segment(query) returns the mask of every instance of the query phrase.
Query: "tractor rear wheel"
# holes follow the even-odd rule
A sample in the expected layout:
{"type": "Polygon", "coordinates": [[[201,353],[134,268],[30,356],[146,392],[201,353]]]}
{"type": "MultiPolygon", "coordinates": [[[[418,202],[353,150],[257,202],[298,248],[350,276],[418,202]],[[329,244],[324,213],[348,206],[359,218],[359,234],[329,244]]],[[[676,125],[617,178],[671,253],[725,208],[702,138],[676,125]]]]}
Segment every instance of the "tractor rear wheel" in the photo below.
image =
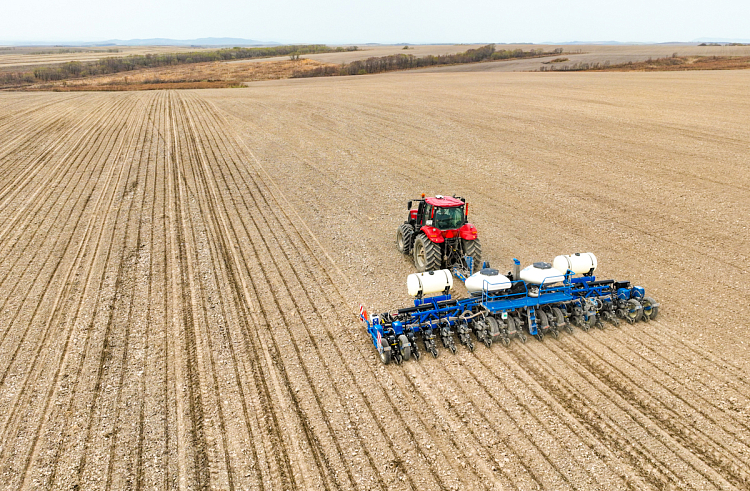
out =
{"type": "Polygon", "coordinates": [[[403,254],[408,255],[412,250],[414,231],[413,227],[407,224],[401,224],[398,228],[396,238],[396,244],[399,251],[403,254]]]}
{"type": "Polygon", "coordinates": [[[463,249],[464,255],[468,256],[472,256],[473,260],[473,271],[479,271],[482,267],[482,251],[481,244],[478,238],[477,239],[471,240],[462,239],[463,249]]]}
{"type": "Polygon", "coordinates": [[[439,270],[441,266],[441,251],[440,246],[432,242],[423,234],[419,234],[414,241],[413,255],[414,263],[418,272],[422,272],[439,270]]]}

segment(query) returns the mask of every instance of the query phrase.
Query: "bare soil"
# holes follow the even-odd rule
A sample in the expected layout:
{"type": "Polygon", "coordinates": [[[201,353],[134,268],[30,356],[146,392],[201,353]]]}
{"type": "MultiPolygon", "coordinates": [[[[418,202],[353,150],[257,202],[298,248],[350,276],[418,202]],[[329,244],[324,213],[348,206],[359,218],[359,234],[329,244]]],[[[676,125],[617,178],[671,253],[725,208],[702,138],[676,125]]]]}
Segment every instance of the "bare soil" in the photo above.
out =
{"type": "Polygon", "coordinates": [[[671,57],[632,63],[620,64],[601,69],[605,71],[676,71],[699,70],[727,70],[750,69],[750,56],[738,57],[719,57],[711,56],[709,57],[697,56],[691,57],[671,57]]]}
{"type": "Polygon", "coordinates": [[[669,73],[457,74],[398,73],[376,76],[260,82],[246,89],[104,93],[0,93],[0,482],[3,488],[440,489],[748,489],[750,481],[750,396],[748,352],[749,165],[750,71],[669,73]],[[406,215],[405,202],[422,192],[466,195],[488,259],[502,270],[514,256],[526,263],[580,250],[598,254],[600,278],[631,279],[663,304],[658,321],[501,346],[383,367],[356,313],[360,301],[373,311],[408,305],[404,280],[414,267],[394,249],[395,229],[406,215]]]}
{"type": "Polygon", "coordinates": [[[137,70],[109,75],[83,78],[33,85],[23,90],[83,91],[129,91],[133,90],[225,88],[242,86],[244,83],[289,78],[294,74],[311,70],[326,64],[308,59],[292,60],[288,59],[281,61],[268,61],[260,63],[240,64],[231,64],[223,62],[199,63],[137,70]]]}

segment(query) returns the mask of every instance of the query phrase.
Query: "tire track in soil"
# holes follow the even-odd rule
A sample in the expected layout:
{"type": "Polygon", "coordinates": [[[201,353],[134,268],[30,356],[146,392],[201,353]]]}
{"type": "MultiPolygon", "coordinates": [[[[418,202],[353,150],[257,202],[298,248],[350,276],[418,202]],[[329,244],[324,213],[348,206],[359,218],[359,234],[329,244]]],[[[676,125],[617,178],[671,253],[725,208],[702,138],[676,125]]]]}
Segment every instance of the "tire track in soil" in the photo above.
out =
{"type": "MultiPolygon", "coordinates": [[[[71,185],[78,186],[82,181],[84,175],[79,175],[77,181],[70,180],[61,186],[46,186],[50,191],[38,199],[33,208],[20,216],[23,220],[14,224],[14,232],[15,236],[13,240],[7,237],[0,249],[0,254],[5,258],[0,267],[0,273],[3,277],[0,281],[0,296],[3,300],[0,306],[0,318],[6,327],[0,334],[0,346],[2,346],[13,322],[8,319],[8,315],[16,310],[9,306],[8,302],[20,302],[26,298],[10,293],[3,292],[10,287],[10,292],[16,291],[28,271],[32,270],[40,259],[38,255],[47,250],[51,256],[54,247],[45,248],[39,247],[36,256],[26,262],[19,275],[18,265],[24,257],[27,247],[36,243],[45,244],[55,229],[55,225],[59,225],[59,218],[64,215],[65,207],[59,205],[60,201],[66,199],[67,186],[71,185]],[[56,210],[57,214],[53,220],[48,220],[50,213],[56,210]],[[5,282],[10,278],[16,282],[9,286],[5,282]],[[29,233],[29,228],[35,224],[36,228],[29,233]],[[55,196],[54,191],[59,191],[55,196]]],[[[92,147],[85,145],[86,140],[80,140],[78,153],[70,154],[77,159],[81,158],[82,152],[87,151],[86,155],[92,151],[92,147]]],[[[75,170],[80,172],[80,167],[86,165],[85,158],[76,165],[75,170]]],[[[77,207],[81,200],[81,196],[89,196],[83,191],[73,205],[77,207]]],[[[43,181],[39,185],[43,187],[47,183],[43,181]]],[[[37,280],[33,279],[31,285],[37,280]]]]}
{"type": "MultiPolygon", "coordinates": [[[[91,341],[101,332],[96,332],[97,322],[97,310],[111,310],[112,302],[102,308],[96,300],[104,297],[106,304],[107,294],[95,293],[91,296],[90,291],[99,292],[108,288],[95,265],[103,261],[102,270],[106,271],[107,262],[110,255],[109,250],[118,224],[106,218],[100,229],[88,265],[79,265],[80,274],[86,275],[84,293],[79,297],[78,312],[85,312],[81,317],[88,320],[79,329],[85,331],[84,341],[78,352],[71,351],[70,359],[66,366],[73,370],[72,390],[66,400],[60,401],[60,406],[73,408],[69,411],[59,411],[57,417],[65,419],[68,427],[71,420],[79,421],[78,426],[86,426],[86,440],[90,434],[91,418],[100,394],[101,384],[91,376],[103,357],[107,356],[109,339],[105,336],[102,343],[103,349],[96,355],[99,344],[91,341]],[[109,229],[111,224],[110,241],[101,241],[109,229]],[[99,288],[93,287],[92,282],[98,275],[100,279],[99,288]],[[76,398],[77,393],[84,396],[80,403],[76,398]],[[90,404],[87,394],[92,398],[90,404]]],[[[52,448],[47,451],[54,456],[49,464],[52,468],[48,479],[52,484],[59,475],[60,457],[73,471],[62,473],[62,478],[69,481],[83,472],[86,459],[85,449],[89,442],[80,440],[82,435],[66,435],[62,438],[55,434],[56,428],[51,424],[48,431],[50,440],[57,438],[57,445],[51,444],[52,448]],[[83,448],[83,452],[63,451],[66,447],[83,448]]],[[[126,169],[130,172],[130,165],[117,165],[121,158],[116,158],[112,164],[102,193],[96,204],[96,208],[103,211],[104,217],[111,217],[109,210],[120,203],[126,184],[121,184],[126,169]]],[[[135,142],[140,130],[135,126],[139,118],[134,118],[128,129],[130,136],[123,139],[122,144],[126,150],[123,155],[127,155],[129,145],[124,144],[135,142]]],[[[89,237],[94,233],[97,214],[93,215],[87,230],[89,237]]],[[[114,293],[108,298],[114,302],[114,293]]]]}
{"type": "MultiPolygon", "coordinates": [[[[698,372],[690,372],[701,374],[705,369],[711,378],[722,382],[722,385],[730,388],[734,395],[744,398],[746,403],[748,396],[747,389],[750,385],[750,381],[743,371],[731,362],[711,353],[684,340],[679,340],[667,350],[659,349],[663,344],[663,337],[657,337],[650,333],[649,329],[642,329],[636,337],[622,330],[623,335],[627,335],[630,341],[645,347],[671,363],[680,366],[690,366],[696,368],[698,372]]],[[[667,338],[678,340],[677,333],[671,333],[667,338]]],[[[705,386],[710,389],[716,389],[717,385],[705,386]]],[[[657,322],[660,328],[665,328],[657,322]]]]}
{"type": "MultiPolygon", "coordinates": [[[[414,439],[415,439],[416,442],[416,437],[415,437],[413,432],[409,429],[409,425],[408,424],[404,424],[404,428],[406,428],[414,439]]],[[[330,333],[329,332],[328,336],[333,340],[336,338],[332,337],[330,333]]],[[[386,387],[385,389],[387,394],[387,391],[390,390],[390,388],[386,387]]],[[[438,474],[437,470],[436,472],[436,476],[438,474]]],[[[298,234],[299,234],[299,232],[295,232],[298,234]]],[[[337,307],[340,309],[340,306],[337,307]]]]}
{"type": "MultiPolygon", "coordinates": [[[[648,414],[641,411],[639,407],[622,398],[608,385],[602,382],[591,367],[580,363],[563,349],[563,343],[552,343],[544,348],[549,350],[548,359],[557,359],[576,375],[583,378],[588,384],[586,395],[581,394],[582,383],[572,385],[579,388],[579,397],[590,398],[589,404],[603,406],[597,402],[597,394],[607,402],[603,405],[613,406],[624,413],[628,419],[637,424],[641,429],[637,432],[630,430],[636,439],[633,445],[638,447],[647,446],[651,447],[640,451],[645,455],[650,455],[652,463],[657,462],[670,473],[662,472],[666,476],[664,482],[680,482],[682,487],[688,486],[687,482],[694,483],[690,486],[697,489],[695,483],[708,482],[725,489],[734,488],[720,474],[697,458],[692,449],[684,447],[648,414]],[[665,455],[660,445],[672,455],[669,461],[654,456],[660,453],[665,455]],[[643,436],[636,436],[644,431],[643,436]]],[[[526,347],[523,354],[535,358],[539,363],[543,362],[526,347]]],[[[557,371],[559,376],[565,376],[552,364],[547,362],[548,370],[557,371]]],[[[580,340],[576,340],[576,344],[582,344],[580,340]]]]}
{"type": "Polygon", "coordinates": [[[171,385],[169,379],[171,364],[169,354],[169,320],[167,316],[169,298],[168,291],[169,279],[168,260],[167,196],[168,192],[167,164],[170,160],[171,139],[170,106],[168,96],[162,96],[162,107],[158,120],[150,120],[152,129],[157,135],[157,154],[155,162],[154,205],[151,211],[152,233],[150,246],[154,249],[151,255],[151,280],[149,284],[149,307],[148,320],[150,349],[147,353],[145,374],[142,378],[144,399],[139,420],[138,449],[136,463],[136,490],[173,487],[171,477],[177,474],[175,454],[171,452],[173,439],[169,432],[173,404],[170,404],[171,385]]]}
{"type": "Polygon", "coordinates": [[[329,335],[330,337],[330,334],[329,335]]]}
{"type": "MultiPolygon", "coordinates": [[[[54,278],[61,265],[64,258],[64,252],[70,246],[73,236],[72,234],[66,238],[64,234],[59,234],[56,238],[53,234],[54,239],[54,243],[49,249],[47,258],[44,263],[42,268],[38,269],[36,274],[30,283],[32,286],[37,284],[41,274],[45,269],[45,266],[49,263],[52,270],[44,283],[47,284],[54,278]],[[53,254],[59,249],[57,244],[64,242],[58,261],[52,261],[53,254]]],[[[28,320],[20,322],[27,326],[17,343],[15,348],[11,350],[11,356],[2,372],[2,377],[0,377],[0,387],[6,384],[6,377],[15,375],[10,368],[14,363],[30,331],[33,322],[43,305],[42,298],[33,305],[28,320]]],[[[11,418],[19,404],[19,399],[28,386],[28,377],[32,376],[33,370],[29,369],[28,363],[16,363],[23,370],[27,371],[27,378],[25,382],[21,384],[22,391],[20,395],[16,397],[16,401],[13,405],[13,410],[8,412],[7,418],[11,418]]],[[[47,334],[50,330],[52,322],[52,317],[46,323],[46,327],[42,328],[43,335],[35,350],[31,350],[35,354],[33,360],[38,357],[47,339],[47,334]]],[[[55,306],[60,301],[66,290],[68,280],[63,280],[61,289],[52,301],[55,306]]],[[[79,214],[75,222],[66,222],[65,226],[76,228],[81,216],[79,214]]],[[[25,303],[33,291],[33,287],[26,291],[26,297],[23,301],[25,303]]],[[[88,203],[88,198],[84,199],[85,193],[81,193],[80,202],[88,203]]],[[[8,429],[11,427],[7,420],[3,428],[8,429]]],[[[17,322],[18,318],[14,317],[9,325],[17,322]]],[[[108,145],[111,139],[107,139],[104,146],[108,145]]],[[[31,367],[35,366],[36,362],[32,360],[31,367]]],[[[52,291],[48,286],[45,293],[52,291]]],[[[20,309],[16,311],[16,316],[21,313],[20,309]]],[[[70,278],[70,271],[65,278],[70,278]]],[[[55,312],[53,307],[52,314],[54,317],[55,312]]],[[[45,228],[48,232],[52,227],[45,228]]],[[[16,286],[22,278],[20,276],[16,286]]],[[[45,250],[42,246],[39,251],[45,250]]],[[[113,131],[119,130],[115,127],[113,131]]],[[[79,180],[76,185],[81,182],[79,180]]]]}
{"type": "MultiPolygon", "coordinates": [[[[24,114],[5,116],[12,119],[12,125],[0,125],[0,135],[11,137],[0,145],[0,161],[3,167],[7,162],[3,160],[12,154],[32,148],[32,142],[39,138],[47,137],[46,133],[53,127],[56,122],[64,121],[69,115],[77,114],[77,107],[66,103],[71,99],[53,101],[45,105],[41,105],[27,112],[39,112],[46,113],[35,117],[23,118],[24,114]],[[64,104],[62,108],[55,107],[59,104],[64,104]],[[54,106],[54,110],[48,110],[54,106]]],[[[4,186],[6,182],[5,174],[0,173],[4,186]]],[[[0,121],[4,117],[0,115],[0,121]]]]}
{"type": "MultiPolygon", "coordinates": [[[[232,312],[237,308],[233,303],[228,306],[224,298],[232,298],[232,291],[226,287],[226,273],[224,269],[228,261],[226,257],[218,258],[216,250],[213,246],[216,242],[215,214],[213,209],[204,210],[206,198],[195,201],[199,208],[198,213],[192,211],[201,227],[192,226],[194,243],[202,245],[197,249],[204,251],[210,249],[211,264],[206,264],[205,259],[201,260],[201,289],[204,306],[203,334],[209,361],[211,374],[215,374],[211,383],[213,403],[218,409],[220,436],[224,444],[223,458],[228,468],[227,477],[231,486],[245,489],[252,485],[257,488],[263,484],[263,476],[258,461],[256,448],[252,445],[253,435],[257,438],[261,438],[258,429],[252,430],[245,396],[247,389],[242,382],[239,370],[243,365],[238,358],[229,332],[238,328],[232,312]],[[220,360],[222,354],[229,357],[233,370],[229,373],[221,373],[226,362],[217,363],[213,356],[214,351],[220,360]],[[250,461],[240,458],[233,463],[229,453],[234,456],[242,455],[244,448],[249,445],[253,448],[250,461]],[[241,395],[241,408],[229,407],[227,396],[238,393],[241,395]],[[236,470],[254,468],[255,472],[255,482],[247,482],[247,473],[236,470]],[[225,380],[227,394],[222,397],[219,379],[225,380]],[[216,331],[218,339],[211,340],[211,331],[216,331]],[[205,329],[210,325],[216,325],[218,329],[205,329]],[[221,312],[215,312],[217,302],[221,312]],[[231,434],[226,430],[229,425],[232,429],[231,434]],[[239,433],[243,436],[231,438],[239,433]],[[225,410],[231,417],[224,416],[225,410]],[[245,424],[238,424],[238,419],[245,424]],[[241,438],[242,442],[234,441],[241,438]],[[206,278],[210,274],[212,279],[206,278]]],[[[185,172],[186,183],[192,182],[194,195],[205,196],[207,191],[201,187],[202,171],[196,168],[198,162],[202,162],[201,151],[196,144],[195,127],[190,114],[184,104],[180,101],[183,112],[183,124],[189,131],[189,151],[190,173],[185,172]]]]}
{"type": "MultiPolygon", "coordinates": [[[[55,157],[62,143],[66,141],[83,129],[87,128],[76,141],[82,141],[98,128],[91,126],[86,119],[80,118],[78,124],[69,128],[60,136],[46,147],[45,151],[31,161],[25,166],[16,165],[20,170],[16,178],[7,183],[0,192],[0,209],[8,209],[11,202],[15,205],[12,209],[17,212],[11,217],[8,224],[2,223],[5,227],[0,234],[0,240],[4,241],[15,220],[26,211],[25,206],[30,202],[34,202],[36,197],[34,193],[28,194],[26,188],[32,183],[34,178],[38,177],[40,172],[44,170],[51,171],[41,164],[55,157]],[[28,196],[23,206],[19,206],[17,197],[26,192],[28,196]]],[[[58,158],[59,164],[55,167],[62,176],[61,169],[65,168],[68,155],[58,158]]],[[[95,113],[107,105],[107,101],[103,100],[95,110],[95,113]]],[[[34,142],[34,150],[36,150],[38,142],[34,142]]]]}
{"type": "MultiPolygon", "coordinates": [[[[660,401],[656,390],[657,380],[652,378],[648,392],[643,389],[624,371],[623,367],[608,361],[586,344],[580,343],[573,345],[564,343],[563,348],[570,357],[589,370],[593,374],[620,396],[631,404],[669,433],[671,437],[691,452],[699,456],[711,467],[722,472],[724,477],[734,485],[740,487],[747,487],[750,481],[749,465],[743,459],[742,453],[747,451],[747,447],[733,450],[717,440],[723,431],[718,427],[708,429],[715,437],[700,428],[694,414],[679,414],[675,409],[675,400],[668,403],[660,401]],[[691,421],[690,426],[684,421],[691,421]]],[[[620,358],[626,366],[630,364],[616,353],[612,353],[616,358],[620,358]]]]}
{"type": "MultiPolygon", "coordinates": [[[[311,337],[312,341],[315,345],[316,349],[321,353],[321,357],[325,356],[326,352],[325,351],[321,351],[314,339],[314,337],[311,337]]],[[[312,309],[321,316],[321,311],[312,303],[312,309]]],[[[298,284],[301,284],[302,280],[301,280],[297,271],[295,269],[294,273],[298,281],[298,284]]],[[[305,291],[306,296],[308,301],[312,302],[312,300],[307,292],[305,291]]],[[[307,328],[307,332],[312,336],[310,333],[310,327],[308,324],[307,328]]],[[[300,308],[298,305],[298,310],[302,311],[305,307],[300,308]]],[[[325,370],[333,370],[330,366],[325,370]]],[[[340,393],[338,396],[339,400],[342,400],[340,393]]],[[[295,297],[299,297],[296,294],[295,297]]],[[[323,321],[324,323],[327,321],[323,321]]],[[[299,342],[296,344],[300,344],[299,342]]]]}
{"type": "MultiPolygon", "coordinates": [[[[216,264],[206,265],[206,254],[213,263],[213,254],[209,252],[211,238],[206,222],[212,217],[210,209],[207,214],[203,208],[206,198],[205,189],[201,189],[200,181],[196,171],[197,162],[201,159],[199,150],[196,144],[194,130],[190,115],[182,100],[177,98],[175,105],[180,109],[182,133],[185,137],[185,148],[182,153],[182,174],[185,186],[191,196],[190,226],[193,248],[192,259],[196,266],[198,287],[193,294],[200,299],[202,315],[195,313],[198,327],[198,350],[204,362],[200,372],[206,379],[201,385],[207,407],[216,408],[216,416],[208,420],[208,429],[211,434],[208,440],[213,443],[212,454],[209,463],[213,469],[212,482],[228,482],[230,489],[235,486],[235,478],[229,453],[226,419],[217,381],[221,370],[217,368],[210,333],[206,329],[208,325],[217,326],[223,331],[224,317],[208,318],[208,312],[214,309],[207,302],[207,297],[213,296],[220,297],[223,292],[218,292],[214,282],[208,279],[216,264]]],[[[243,446],[239,445],[232,449],[233,456],[240,452],[243,446]]],[[[248,483],[242,483],[239,487],[246,487],[248,483]]],[[[249,467],[246,462],[242,467],[249,467]]]]}
{"type": "MultiPolygon", "coordinates": [[[[106,227],[102,226],[94,243],[93,254],[86,265],[81,264],[81,258],[77,258],[79,275],[84,275],[84,289],[79,297],[73,318],[87,326],[79,330],[85,330],[85,334],[79,333],[84,340],[78,354],[75,345],[60,365],[64,374],[58,380],[72,379],[69,392],[59,388],[57,393],[50,392],[49,399],[55,398],[56,403],[50,403],[52,408],[48,416],[43,419],[47,422],[46,441],[38,453],[43,456],[38,458],[35,467],[50,468],[40,477],[31,477],[27,475],[27,480],[45,481],[50,485],[56,481],[59,460],[68,439],[63,435],[57,434],[59,428],[66,428],[70,426],[70,421],[74,416],[73,411],[67,410],[73,405],[77,394],[87,392],[79,390],[81,385],[81,376],[94,322],[93,315],[90,311],[96,309],[96,305],[86,306],[88,300],[92,298],[91,290],[98,291],[92,284],[96,261],[104,256],[106,251],[101,251],[102,241],[106,227]],[[64,371],[73,367],[73,375],[64,371]],[[44,455],[49,455],[45,462],[44,455]]],[[[135,125],[139,118],[135,118],[128,126],[129,135],[121,140],[121,148],[114,157],[105,159],[113,162],[103,186],[103,191],[94,206],[93,216],[86,229],[87,236],[82,243],[89,243],[95,230],[96,217],[102,214],[108,216],[113,204],[121,202],[123,194],[118,191],[126,165],[117,165],[121,160],[120,153],[125,149],[123,155],[128,153],[126,142],[139,141],[135,138],[139,133],[135,125]]],[[[136,114],[141,117],[145,112],[145,107],[142,112],[136,114]]],[[[39,433],[43,433],[43,429],[39,428],[39,433]]],[[[71,331],[77,330],[72,327],[71,331]]],[[[33,455],[30,462],[34,460],[33,455]]],[[[109,243],[103,246],[108,247],[109,243]]]]}
{"type": "MultiPolygon", "coordinates": [[[[133,157],[125,175],[125,179],[117,182],[117,193],[113,196],[117,204],[113,229],[106,260],[102,269],[103,283],[103,290],[107,292],[106,301],[99,303],[104,311],[99,321],[103,339],[102,348],[96,356],[96,361],[92,363],[94,371],[94,395],[88,409],[87,422],[79,459],[75,466],[76,484],[80,486],[87,486],[93,483],[97,487],[104,487],[105,472],[101,467],[108,465],[104,457],[110,439],[114,436],[113,423],[107,416],[112,410],[110,399],[117,396],[121,387],[109,390],[115,386],[105,383],[111,374],[123,369],[119,360],[126,358],[127,346],[122,331],[118,330],[116,317],[129,297],[125,285],[130,270],[128,244],[134,219],[133,207],[134,199],[124,199],[131,182],[131,175],[135,169],[136,177],[143,165],[139,158],[136,163],[133,157]],[[116,237],[121,239],[118,244],[116,237]]],[[[141,118],[138,136],[144,131],[146,118],[141,118]]],[[[140,136],[136,141],[135,154],[141,142],[140,136]]]]}
{"type": "Polygon", "coordinates": [[[711,363],[696,363],[694,359],[680,352],[676,346],[666,350],[659,349],[663,344],[663,340],[650,339],[659,342],[656,348],[645,340],[644,331],[640,331],[637,336],[624,330],[615,330],[618,336],[625,339],[614,338],[611,345],[601,342],[612,349],[612,345],[627,347],[655,368],[654,373],[668,375],[678,391],[683,385],[690,387],[705,404],[711,405],[716,409],[710,413],[718,417],[725,417],[733,424],[741,426],[745,432],[737,430],[736,437],[745,442],[750,431],[750,422],[747,415],[743,416],[740,408],[750,408],[750,398],[742,391],[748,387],[738,380],[731,380],[721,368],[711,363]],[[730,402],[729,412],[713,401],[730,402]],[[678,372],[682,366],[690,375],[686,376],[678,372]],[[714,383],[707,383],[702,380],[705,375],[714,383]],[[693,380],[696,375],[700,380],[693,380]],[[679,357],[674,356],[679,353],[679,357]]]}
{"type": "MultiPolygon", "coordinates": [[[[249,385],[263,388],[263,390],[254,394],[253,402],[257,401],[256,405],[263,407],[264,416],[261,420],[270,420],[275,431],[265,433],[261,438],[263,446],[256,448],[260,455],[267,453],[276,457],[272,461],[267,463],[267,468],[263,470],[266,476],[265,483],[271,483],[274,479],[284,486],[290,486],[291,473],[288,467],[288,459],[284,458],[279,461],[273,447],[284,449],[281,444],[277,445],[273,442],[277,436],[281,434],[278,420],[272,409],[272,397],[265,377],[261,372],[261,364],[257,361],[262,358],[254,355],[249,361],[252,371],[254,384],[249,385]],[[264,445],[269,442],[269,445],[264,445]]],[[[240,304],[244,316],[248,317],[248,310],[247,306],[240,304]]],[[[246,334],[244,341],[251,344],[255,342],[246,334]]],[[[260,430],[262,423],[258,419],[255,426],[260,430]]],[[[255,348],[253,352],[259,352],[255,348]]]]}
{"type": "MultiPolygon", "coordinates": [[[[589,430],[622,461],[627,463],[639,473],[628,485],[638,487],[638,483],[647,483],[651,488],[660,489],[667,487],[670,483],[681,482],[679,476],[674,472],[672,462],[664,462],[664,449],[651,443],[643,445],[643,430],[642,423],[635,420],[636,427],[629,427],[629,421],[616,412],[609,401],[600,401],[595,388],[590,386],[585,373],[568,373],[553,369],[551,364],[531,354],[526,350],[522,350],[525,356],[514,357],[512,362],[516,367],[516,375],[531,377],[558,401],[562,407],[589,430]]],[[[576,366],[566,368],[575,372],[576,366]]]]}
{"type": "MultiPolygon", "coordinates": [[[[330,476],[337,473],[330,468],[331,464],[327,457],[323,456],[319,452],[315,452],[314,455],[318,461],[318,466],[321,470],[321,460],[325,465],[329,473],[329,479],[331,479],[330,476]]],[[[322,405],[320,402],[320,396],[315,388],[314,381],[310,377],[309,373],[305,368],[305,375],[310,383],[309,384],[313,391],[313,394],[317,401],[319,406],[322,407],[322,405]]],[[[212,216],[217,217],[221,217],[216,210],[215,195],[215,190],[205,191],[204,192],[205,195],[213,194],[212,198],[214,210],[213,211],[212,216]]],[[[312,433],[307,424],[305,424],[304,419],[302,419],[305,431],[309,438],[312,433]]],[[[283,310],[279,304],[278,297],[275,297],[274,300],[279,311],[283,314],[283,310]]],[[[349,478],[350,482],[353,482],[352,474],[349,468],[346,468],[346,471],[349,478]]],[[[340,456],[342,453],[341,448],[339,447],[337,442],[333,442],[337,447],[337,452],[340,456]]],[[[225,225],[225,234],[222,235],[222,237],[226,237],[228,232],[225,225]]],[[[193,135],[194,142],[196,137],[195,133],[195,129],[193,129],[193,135]]],[[[204,182],[204,186],[207,187],[209,186],[209,182],[204,182]]],[[[300,412],[301,419],[305,417],[304,413],[300,412]]],[[[337,482],[329,480],[327,486],[329,486],[331,482],[337,482]]],[[[204,173],[203,180],[207,179],[204,173]]],[[[337,487],[340,487],[340,484],[337,484],[337,487]]],[[[329,432],[330,430],[330,424],[329,426],[329,432]]],[[[187,108],[186,111],[187,114],[187,108]]]]}
{"type": "Polygon", "coordinates": [[[183,207],[187,201],[182,175],[180,171],[181,159],[178,127],[174,97],[170,91],[170,114],[171,146],[168,177],[170,221],[169,225],[170,235],[169,240],[171,281],[170,286],[172,302],[168,311],[175,327],[171,329],[173,365],[175,372],[175,396],[177,404],[176,423],[177,427],[176,446],[178,453],[179,479],[180,485],[205,489],[209,485],[210,472],[203,426],[204,418],[199,376],[197,370],[195,327],[191,310],[193,305],[194,275],[188,256],[186,237],[187,221],[183,207]],[[192,469],[187,468],[188,463],[192,463],[192,469]]]}
{"type": "MultiPolygon", "coordinates": [[[[47,322],[46,332],[48,332],[53,323],[54,316],[60,314],[59,309],[54,308],[50,311],[52,316],[47,322]]],[[[65,291],[72,283],[69,281],[64,282],[66,287],[63,291],[63,294],[58,295],[55,300],[55,305],[59,305],[65,295],[65,291]]],[[[84,240],[76,249],[75,260],[80,259],[85,242],[84,240]]],[[[37,357],[42,348],[43,344],[47,338],[47,334],[45,334],[42,339],[42,343],[40,343],[37,352],[37,357]]],[[[73,268],[70,268],[67,275],[67,278],[71,278],[73,268]]],[[[68,337],[65,343],[65,348],[66,350],[70,337],[68,333],[68,337]]],[[[76,219],[76,223],[80,222],[82,215],[79,215],[76,219]]],[[[84,233],[88,233],[90,230],[91,221],[90,220],[88,229],[84,233]]],[[[113,130],[122,131],[122,128],[115,127],[113,130]]],[[[24,385],[25,389],[29,385],[28,380],[24,385]]],[[[114,146],[114,144],[110,149],[110,154],[114,146]]],[[[41,393],[46,393],[43,391],[38,391],[41,393]]],[[[65,354],[65,350],[63,352],[63,357],[65,354]]],[[[36,442],[36,438],[35,436],[34,442],[36,442]]],[[[72,237],[68,239],[70,241],[72,237]]],[[[59,372],[59,366],[58,368],[58,374],[59,372]]]]}
{"type": "Polygon", "coordinates": [[[108,457],[106,461],[105,489],[116,489],[133,488],[138,476],[134,474],[133,454],[138,452],[133,434],[138,431],[138,422],[133,420],[136,415],[140,418],[144,398],[139,379],[143,375],[145,353],[147,349],[149,330],[144,324],[142,316],[148,314],[148,305],[141,301],[144,295],[142,289],[150,287],[149,252],[145,251],[143,236],[153,229],[143,218],[149,215],[146,190],[152,178],[154,167],[151,159],[156,138],[151,123],[165,97],[160,93],[148,102],[152,105],[151,114],[145,113],[143,138],[139,140],[143,146],[140,150],[139,169],[134,181],[129,180],[121,201],[128,199],[141,203],[136,210],[137,232],[128,237],[123,294],[117,298],[121,305],[120,313],[114,312],[113,331],[123,331],[124,348],[119,370],[113,370],[118,390],[109,412],[115,414],[109,430],[112,435],[107,444],[108,457]],[[116,466],[119,472],[113,475],[116,466]],[[138,408],[137,412],[132,410],[134,406],[138,408]]]}

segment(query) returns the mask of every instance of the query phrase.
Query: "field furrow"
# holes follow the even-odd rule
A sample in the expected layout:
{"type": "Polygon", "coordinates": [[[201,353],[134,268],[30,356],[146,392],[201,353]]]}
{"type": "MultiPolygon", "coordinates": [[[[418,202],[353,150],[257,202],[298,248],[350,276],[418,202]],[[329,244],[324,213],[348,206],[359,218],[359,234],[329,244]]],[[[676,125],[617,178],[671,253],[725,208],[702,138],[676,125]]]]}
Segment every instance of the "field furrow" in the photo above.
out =
{"type": "Polygon", "coordinates": [[[0,430],[0,482],[3,489],[549,489],[747,489],[750,485],[750,379],[747,375],[747,241],[749,190],[746,73],[695,73],[683,74],[591,74],[409,73],[347,78],[269,82],[238,90],[0,94],[0,430]],[[520,342],[429,356],[400,365],[382,365],[357,315],[359,302],[376,312],[410,305],[403,281],[415,268],[393,245],[396,226],[404,219],[406,202],[423,192],[466,195],[488,259],[502,271],[514,256],[526,262],[586,249],[598,254],[600,278],[631,279],[661,302],[659,320],[520,342]]]}

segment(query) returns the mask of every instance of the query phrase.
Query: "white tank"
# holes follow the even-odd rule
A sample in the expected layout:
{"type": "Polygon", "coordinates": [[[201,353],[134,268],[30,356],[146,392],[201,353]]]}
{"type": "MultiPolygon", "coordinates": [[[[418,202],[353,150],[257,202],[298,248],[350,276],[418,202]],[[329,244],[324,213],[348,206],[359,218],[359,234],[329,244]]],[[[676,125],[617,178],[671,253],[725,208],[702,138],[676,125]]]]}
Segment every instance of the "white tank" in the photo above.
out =
{"type": "Polygon", "coordinates": [[[538,285],[543,283],[546,285],[564,281],[564,273],[553,267],[550,263],[542,262],[538,262],[525,268],[520,271],[520,278],[528,283],[538,285]]]}
{"type": "Polygon", "coordinates": [[[469,293],[481,292],[485,286],[485,280],[487,283],[487,291],[492,292],[505,290],[511,287],[511,282],[506,276],[499,274],[498,270],[490,268],[485,268],[471,275],[465,282],[465,285],[469,293]]]}
{"type": "Polygon", "coordinates": [[[560,271],[567,272],[567,270],[571,270],[576,274],[585,274],[596,269],[597,265],[597,259],[593,253],[576,253],[571,255],[561,255],[556,257],[552,263],[554,268],[560,271]]]}
{"type": "Polygon", "coordinates": [[[440,293],[453,287],[453,278],[450,270],[438,270],[436,271],[410,274],[407,278],[407,284],[408,294],[415,297],[429,294],[440,293]]]}

